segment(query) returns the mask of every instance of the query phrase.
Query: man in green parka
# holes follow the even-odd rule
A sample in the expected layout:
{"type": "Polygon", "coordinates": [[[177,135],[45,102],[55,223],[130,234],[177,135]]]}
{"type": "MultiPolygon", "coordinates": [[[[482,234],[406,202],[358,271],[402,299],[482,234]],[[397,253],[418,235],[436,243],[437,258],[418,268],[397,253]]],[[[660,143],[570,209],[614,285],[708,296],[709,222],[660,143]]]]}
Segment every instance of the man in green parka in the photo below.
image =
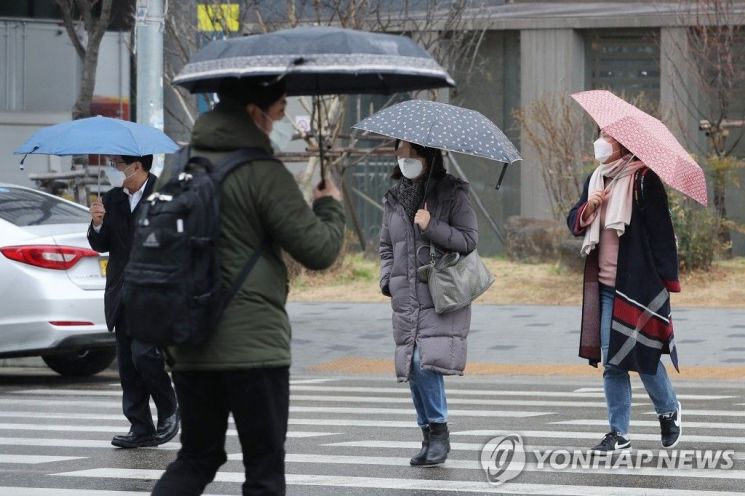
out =
{"type": "MultiPolygon", "coordinates": [[[[198,348],[177,347],[170,350],[174,361],[173,376],[182,416],[181,449],[153,490],[153,496],[199,495],[227,459],[224,447],[229,412],[233,415],[242,447],[246,478],[243,487],[243,495],[285,495],[284,451],[289,405],[289,378],[291,330],[285,307],[288,290],[288,273],[281,256],[282,249],[309,269],[325,269],[333,263],[341,249],[345,219],[339,191],[330,179],[325,179],[325,189],[315,189],[312,208],[308,206],[292,174],[281,164],[273,160],[258,160],[240,167],[224,180],[221,191],[219,256],[225,284],[232,282],[251,255],[267,239],[270,243],[226,310],[220,323],[208,341],[198,348]]],[[[220,101],[213,110],[201,115],[194,125],[191,141],[194,155],[204,156],[216,163],[233,150],[244,147],[260,147],[272,155],[277,132],[282,129],[286,102],[284,84],[271,81],[258,82],[254,80],[226,80],[218,93],[220,101]]]]}

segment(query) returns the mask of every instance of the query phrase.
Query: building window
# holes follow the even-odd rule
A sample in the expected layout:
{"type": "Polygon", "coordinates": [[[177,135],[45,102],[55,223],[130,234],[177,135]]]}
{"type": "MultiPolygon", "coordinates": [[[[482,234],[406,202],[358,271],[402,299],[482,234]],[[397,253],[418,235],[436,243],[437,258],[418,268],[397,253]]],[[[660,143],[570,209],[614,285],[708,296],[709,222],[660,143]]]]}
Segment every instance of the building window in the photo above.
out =
{"type": "Polygon", "coordinates": [[[660,50],[658,40],[659,30],[635,29],[625,30],[590,30],[585,32],[587,56],[587,87],[591,89],[607,89],[630,98],[638,97],[642,95],[652,103],[658,103],[660,94],[660,50]]]}

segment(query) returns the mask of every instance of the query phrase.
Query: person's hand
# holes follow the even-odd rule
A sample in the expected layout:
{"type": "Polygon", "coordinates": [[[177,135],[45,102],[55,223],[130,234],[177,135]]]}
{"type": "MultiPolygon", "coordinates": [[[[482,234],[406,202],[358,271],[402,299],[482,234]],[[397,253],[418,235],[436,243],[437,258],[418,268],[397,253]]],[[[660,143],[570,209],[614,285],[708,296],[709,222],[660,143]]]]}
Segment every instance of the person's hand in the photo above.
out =
{"type": "Polygon", "coordinates": [[[585,215],[589,217],[591,215],[602,205],[606,198],[607,194],[604,189],[596,192],[589,196],[585,210],[585,215]]]}
{"type": "Polygon", "coordinates": [[[417,211],[415,215],[414,222],[422,231],[426,230],[429,224],[431,219],[431,215],[427,209],[426,202],[424,208],[417,211]]]}
{"type": "Polygon", "coordinates": [[[320,189],[320,184],[314,188],[313,193],[314,200],[317,200],[323,197],[331,197],[337,200],[337,201],[341,201],[341,194],[334,182],[330,178],[326,178],[323,182],[323,189],[320,189]]]}
{"type": "Polygon", "coordinates": [[[93,226],[97,227],[102,225],[104,216],[106,212],[102,202],[100,200],[96,200],[90,205],[89,211],[91,215],[93,226]]]}

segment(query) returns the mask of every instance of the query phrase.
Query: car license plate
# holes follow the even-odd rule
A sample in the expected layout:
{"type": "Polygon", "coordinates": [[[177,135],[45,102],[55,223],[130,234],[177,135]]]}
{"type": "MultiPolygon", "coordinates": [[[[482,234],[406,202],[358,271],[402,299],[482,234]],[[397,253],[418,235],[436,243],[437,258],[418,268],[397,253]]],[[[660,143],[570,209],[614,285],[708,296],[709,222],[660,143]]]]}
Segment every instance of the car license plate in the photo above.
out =
{"type": "Polygon", "coordinates": [[[102,277],[106,277],[106,274],[108,262],[108,257],[102,257],[99,259],[100,273],[102,277]]]}

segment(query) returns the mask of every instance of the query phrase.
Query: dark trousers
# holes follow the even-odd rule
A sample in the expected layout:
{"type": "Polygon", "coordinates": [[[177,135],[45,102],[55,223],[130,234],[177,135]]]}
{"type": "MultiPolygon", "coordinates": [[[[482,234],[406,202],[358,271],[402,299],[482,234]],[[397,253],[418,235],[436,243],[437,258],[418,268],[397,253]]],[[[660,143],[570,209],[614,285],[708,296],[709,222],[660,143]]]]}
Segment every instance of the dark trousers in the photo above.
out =
{"type": "Polygon", "coordinates": [[[163,357],[155,347],[130,338],[127,334],[125,320],[123,316],[118,320],[116,328],[117,358],[119,373],[123,395],[123,413],[132,425],[131,431],[140,434],[150,434],[156,432],[149,405],[149,398],[152,397],[157,409],[159,419],[164,419],[172,415],[177,409],[176,395],[173,389],[169,375],[165,370],[163,357]]]}
{"type": "Polygon", "coordinates": [[[181,448],[175,461],[171,463],[153,489],[152,496],[184,496],[201,495],[206,485],[213,480],[218,469],[226,460],[225,439],[229,413],[233,415],[242,449],[246,480],[243,485],[243,496],[285,495],[284,450],[288,421],[289,399],[289,367],[223,371],[189,371],[173,373],[181,414],[181,448]]]}

